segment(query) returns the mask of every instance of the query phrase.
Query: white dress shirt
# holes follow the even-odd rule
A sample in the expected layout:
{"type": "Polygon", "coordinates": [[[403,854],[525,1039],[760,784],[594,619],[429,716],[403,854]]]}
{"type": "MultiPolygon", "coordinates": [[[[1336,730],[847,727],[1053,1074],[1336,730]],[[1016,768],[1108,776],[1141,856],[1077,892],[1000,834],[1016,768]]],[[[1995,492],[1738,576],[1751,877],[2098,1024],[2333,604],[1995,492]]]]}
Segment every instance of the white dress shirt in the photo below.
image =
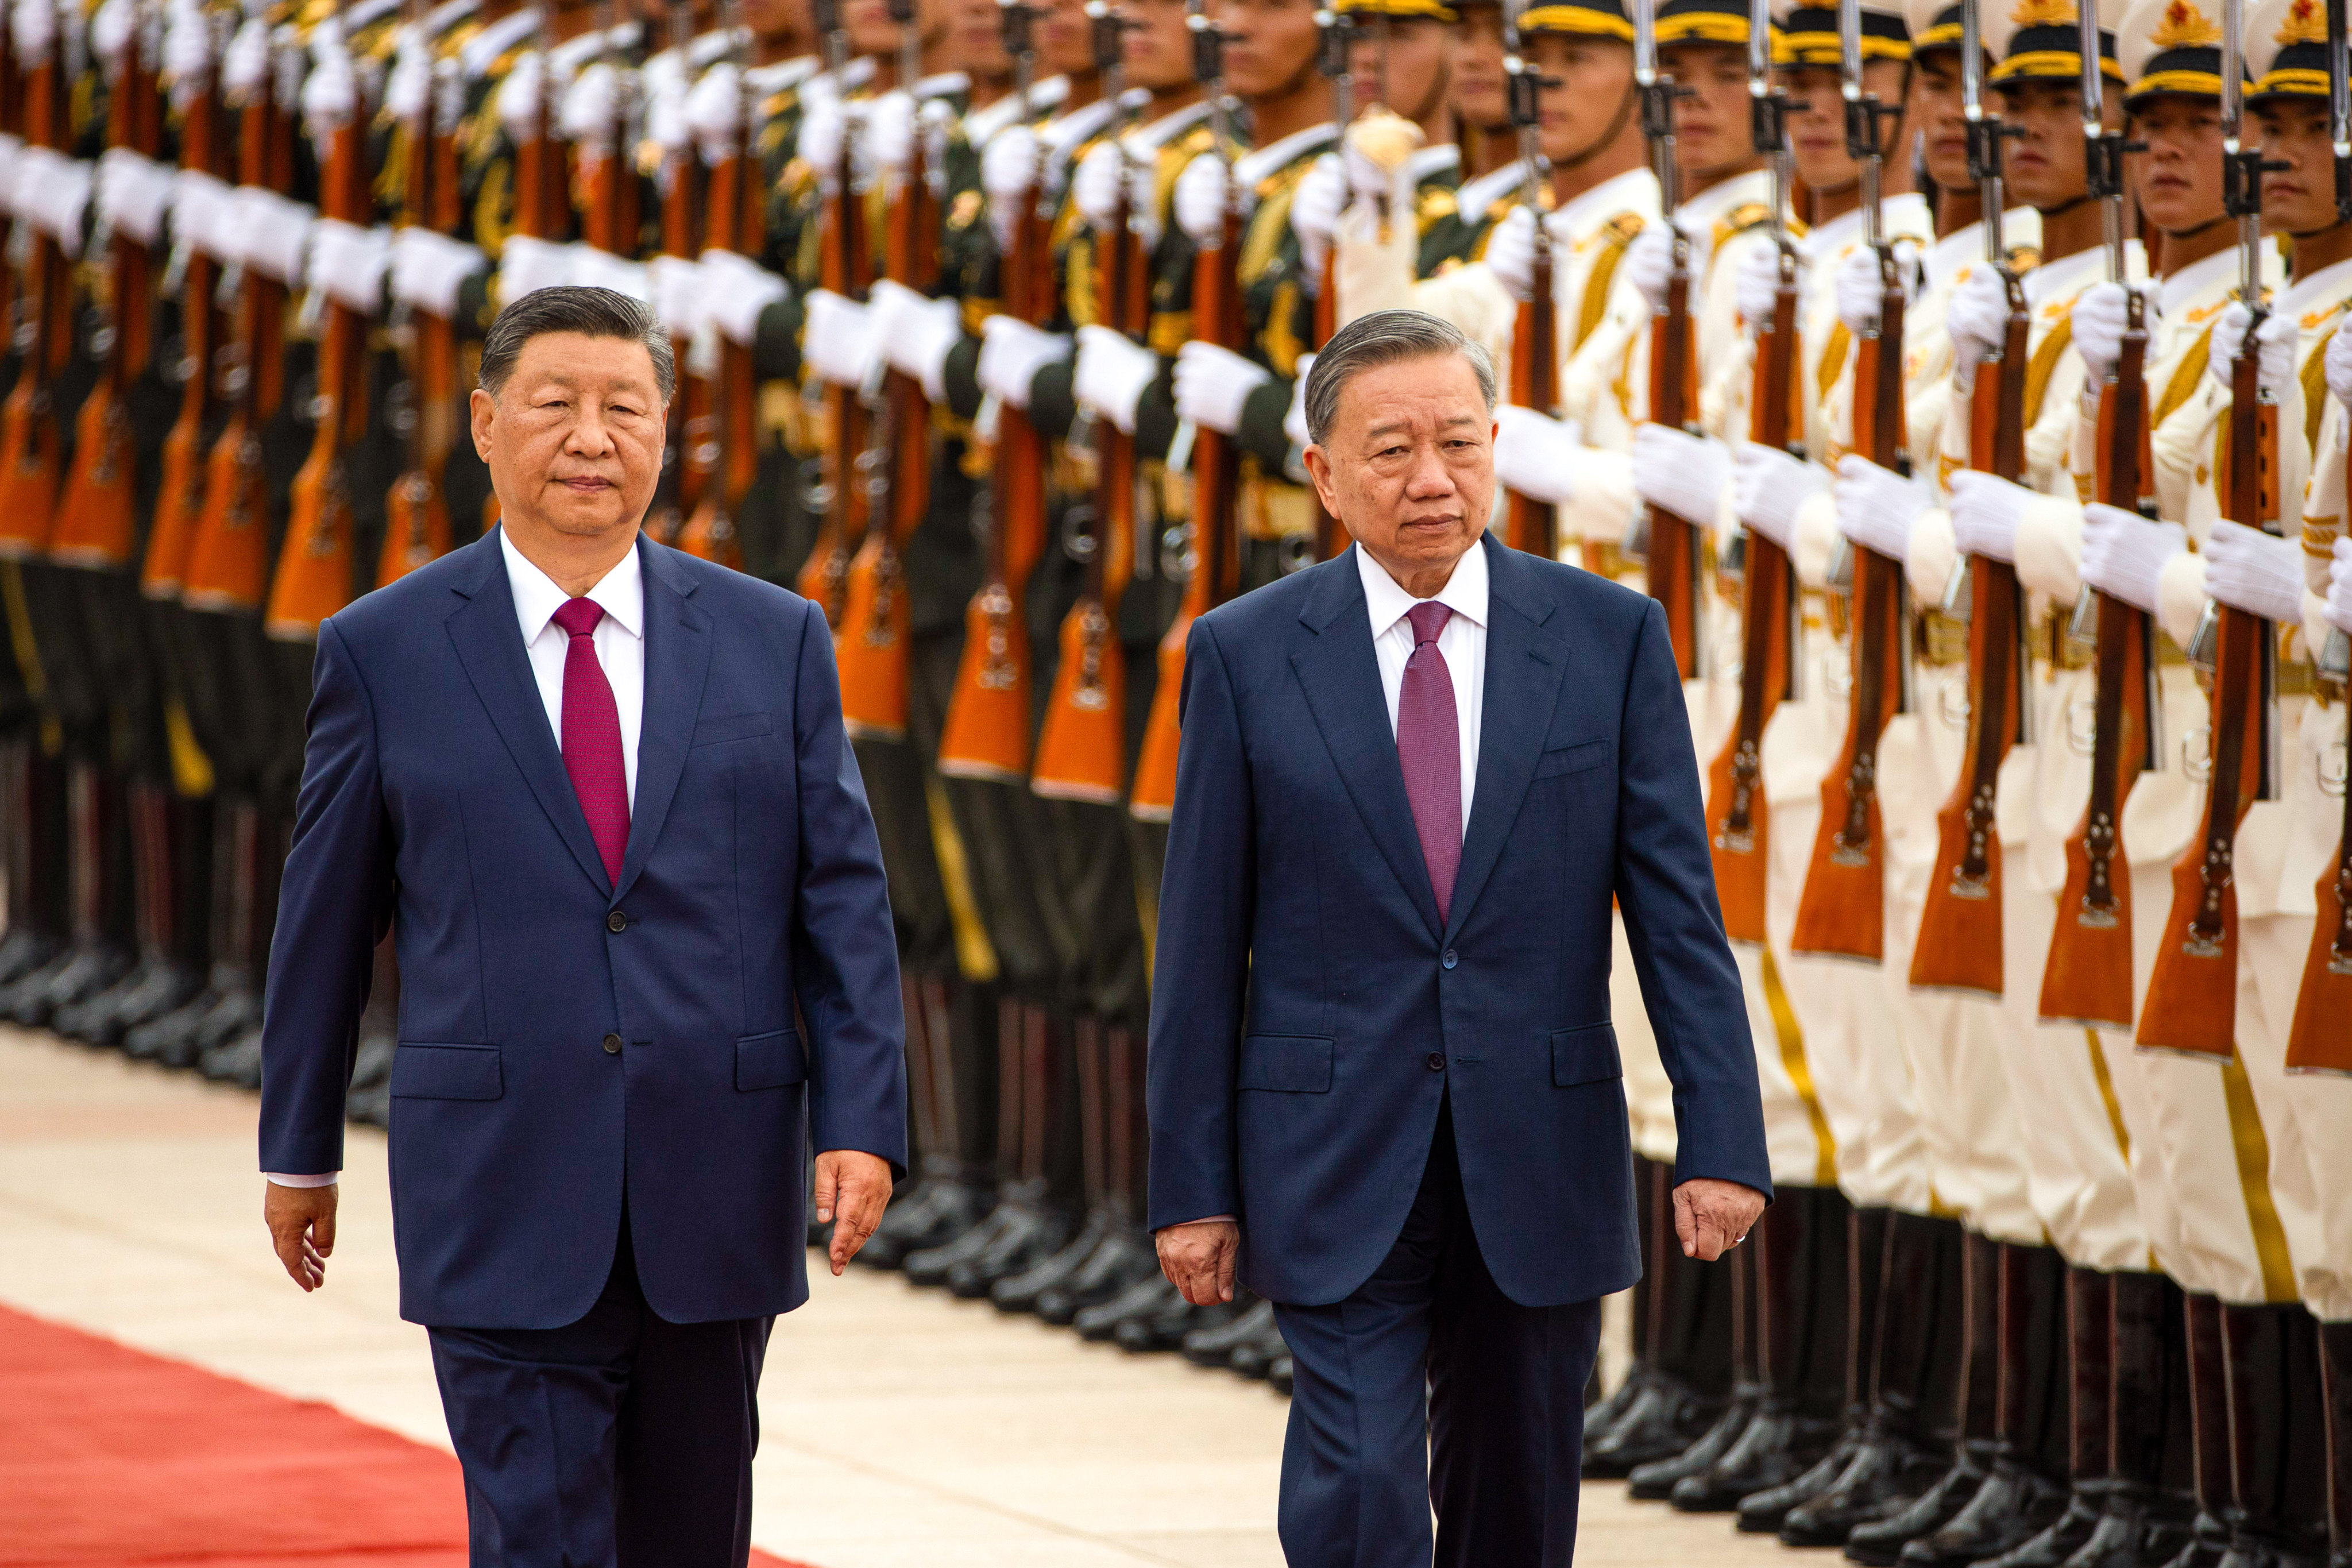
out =
{"type": "MultiPolygon", "coordinates": [[[[591,639],[615,700],[629,795],[633,803],[643,710],[645,612],[640,554],[633,548],[587,595],[605,610],[591,639]]],[[[520,631],[552,736],[561,752],[563,675],[570,638],[552,618],[570,596],[518,551],[501,529],[499,540],[520,631]]],[[[341,1173],[302,1174],[265,1173],[269,1183],[290,1187],[314,1187],[336,1184],[341,1173]]],[[[1395,705],[1392,682],[1391,707],[1392,723],[1395,705]]]]}
{"type": "MultiPolygon", "coordinates": [[[[1453,609],[1436,641],[1454,685],[1461,754],[1462,785],[1461,796],[1465,829],[1471,811],[1479,750],[1489,605],[1489,574],[1483,543],[1466,551],[1434,600],[1453,609]]],[[[1359,545],[1354,551],[1364,588],[1373,642],[1392,735],[1395,731],[1403,676],[1415,642],[1408,614],[1419,603],[1359,545]]]]}

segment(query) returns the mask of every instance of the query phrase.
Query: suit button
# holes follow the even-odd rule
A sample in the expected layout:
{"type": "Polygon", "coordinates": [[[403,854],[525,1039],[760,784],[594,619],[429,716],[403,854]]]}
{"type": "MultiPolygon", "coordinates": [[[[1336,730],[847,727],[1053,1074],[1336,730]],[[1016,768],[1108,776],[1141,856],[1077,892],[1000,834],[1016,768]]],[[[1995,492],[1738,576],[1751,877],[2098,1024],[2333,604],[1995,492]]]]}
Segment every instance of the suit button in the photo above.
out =
{"type": "Polygon", "coordinates": [[[1456,950],[1446,949],[1442,955],[1441,963],[1443,968],[1449,971],[1457,967],[1458,956],[1456,950]]]}
{"type": "Polygon", "coordinates": [[[1445,1066],[1445,1058],[1443,1053],[1433,1052],[1428,1055],[1425,1064],[1432,1072],[1442,1072],[1445,1066]]]}
{"type": "Polygon", "coordinates": [[[624,932],[628,925],[628,919],[623,911],[616,910],[609,912],[606,922],[609,931],[614,933],[624,932]]]}
{"type": "Polygon", "coordinates": [[[603,1037],[603,1048],[608,1054],[616,1055],[620,1053],[623,1044],[621,1037],[614,1033],[609,1033],[603,1037]]]}

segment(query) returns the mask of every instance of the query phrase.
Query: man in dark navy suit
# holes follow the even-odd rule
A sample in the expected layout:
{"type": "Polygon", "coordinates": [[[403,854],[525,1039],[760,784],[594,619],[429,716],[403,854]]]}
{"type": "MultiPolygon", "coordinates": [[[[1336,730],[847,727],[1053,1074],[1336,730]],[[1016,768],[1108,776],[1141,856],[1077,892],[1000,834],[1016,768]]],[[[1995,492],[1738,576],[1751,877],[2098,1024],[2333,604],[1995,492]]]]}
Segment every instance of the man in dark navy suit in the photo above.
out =
{"type": "Polygon", "coordinates": [[[1640,1274],[1626,1111],[1609,1009],[1612,897],[1621,907],[1679,1120],[1676,1226],[1686,1253],[1709,1259],[1745,1237],[1770,1183],[1747,1013],[1717,909],[1683,695],[1660,606],[1601,577],[1512,551],[1484,536],[1493,504],[1494,372],[1484,351],[1436,317],[1399,310],[1363,317],[1332,337],[1307,380],[1308,466],[1325,507],[1355,540],[1349,552],[1203,616],[1187,645],[1178,785],[1159,921],[1150,1052],[1150,1211],[1164,1269],[1193,1302],[1228,1299],[1236,1275],[1274,1301],[1296,1371],[1278,1518],[1288,1562],[1318,1568],[1424,1568],[1434,1560],[1459,1568],[1552,1568],[1573,1555],[1584,1391],[1598,1345],[1599,1300],[1640,1274]]]}
{"type": "Polygon", "coordinates": [[[640,538],[660,462],[674,370],[667,332],[644,306],[604,289],[558,288],[510,302],[488,330],[471,420],[504,520],[489,535],[363,598],[321,625],[299,808],[269,968],[261,1126],[267,1219],[281,1262],[306,1291],[320,1287],[332,1246],[344,1098],[376,940],[394,931],[402,982],[389,1148],[403,1317],[425,1325],[467,1496],[474,1564],[740,1565],[747,1560],[758,1378],[772,1318],[806,1300],[803,1126],[815,1144],[815,1216],[833,1221],[835,1274],[875,1226],[906,1160],[901,994],[877,835],[844,729],[829,631],[818,608],[787,592],[640,538]]]}

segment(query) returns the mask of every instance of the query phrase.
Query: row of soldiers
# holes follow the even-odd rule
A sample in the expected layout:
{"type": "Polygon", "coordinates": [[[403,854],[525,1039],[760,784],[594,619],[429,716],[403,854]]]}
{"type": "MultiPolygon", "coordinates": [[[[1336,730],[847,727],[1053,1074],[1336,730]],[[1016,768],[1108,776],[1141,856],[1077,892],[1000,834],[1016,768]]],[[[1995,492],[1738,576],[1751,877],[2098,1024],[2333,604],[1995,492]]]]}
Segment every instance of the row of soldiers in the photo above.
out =
{"type": "MultiPolygon", "coordinates": [[[[0,419],[6,892],[0,1015],[249,1080],[273,870],[292,822],[311,644],[325,615],[493,522],[460,412],[473,345],[499,304],[549,283],[594,282],[648,300],[681,350],[655,536],[796,588],[826,607],[899,923],[919,1174],[863,1257],[1106,1340],[1282,1376],[1266,1304],[1191,1309],[1160,1279],[1141,1226],[1144,1026],[1186,629],[1208,607],[1348,545],[1303,479],[1300,390],[1315,343],[1357,315],[1407,305],[1452,319],[1510,367],[1496,442],[1505,539],[1641,584],[1665,605],[1701,754],[1722,910],[1748,988],[1779,1197],[1746,1248],[1702,1266],[1672,1242],[1673,1100],[1626,961],[1616,1011],[1649,1242],[1630,1374],[1589,1418],[1586,1474],[1870,1563],[2286,1564],[2352,1560],[2352,875],[2344,824],[2345,480],[2352,221],[2341,3],[1688,0],[1368,0],[1319,13],[1306,0],[740,0],[733,5],[263,4],[17,0],[0,65],[14,386],[0,419]]],[[[354,1115],[384,1117],[397,981],[385,961],[355,1050],[354,1115]]]]}

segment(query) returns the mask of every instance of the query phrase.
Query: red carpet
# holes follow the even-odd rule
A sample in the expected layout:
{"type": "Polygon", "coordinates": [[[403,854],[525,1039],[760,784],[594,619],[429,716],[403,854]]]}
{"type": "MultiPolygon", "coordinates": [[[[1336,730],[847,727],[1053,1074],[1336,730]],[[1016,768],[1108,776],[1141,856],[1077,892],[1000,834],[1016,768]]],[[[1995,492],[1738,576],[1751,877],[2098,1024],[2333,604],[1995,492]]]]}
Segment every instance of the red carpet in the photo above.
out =
{"type": "MultiPolygon", "coordinates": [[[[355,1420],[323,1404],[298,1401],[0,1307],[0,1568],[198,1564],[211,1568],[463,1568],[467,1531],[458,1468],[451,1455],[355,1420]]],[[[806,1568],[753,1552],[753,1568],[806,1568]]]]}

